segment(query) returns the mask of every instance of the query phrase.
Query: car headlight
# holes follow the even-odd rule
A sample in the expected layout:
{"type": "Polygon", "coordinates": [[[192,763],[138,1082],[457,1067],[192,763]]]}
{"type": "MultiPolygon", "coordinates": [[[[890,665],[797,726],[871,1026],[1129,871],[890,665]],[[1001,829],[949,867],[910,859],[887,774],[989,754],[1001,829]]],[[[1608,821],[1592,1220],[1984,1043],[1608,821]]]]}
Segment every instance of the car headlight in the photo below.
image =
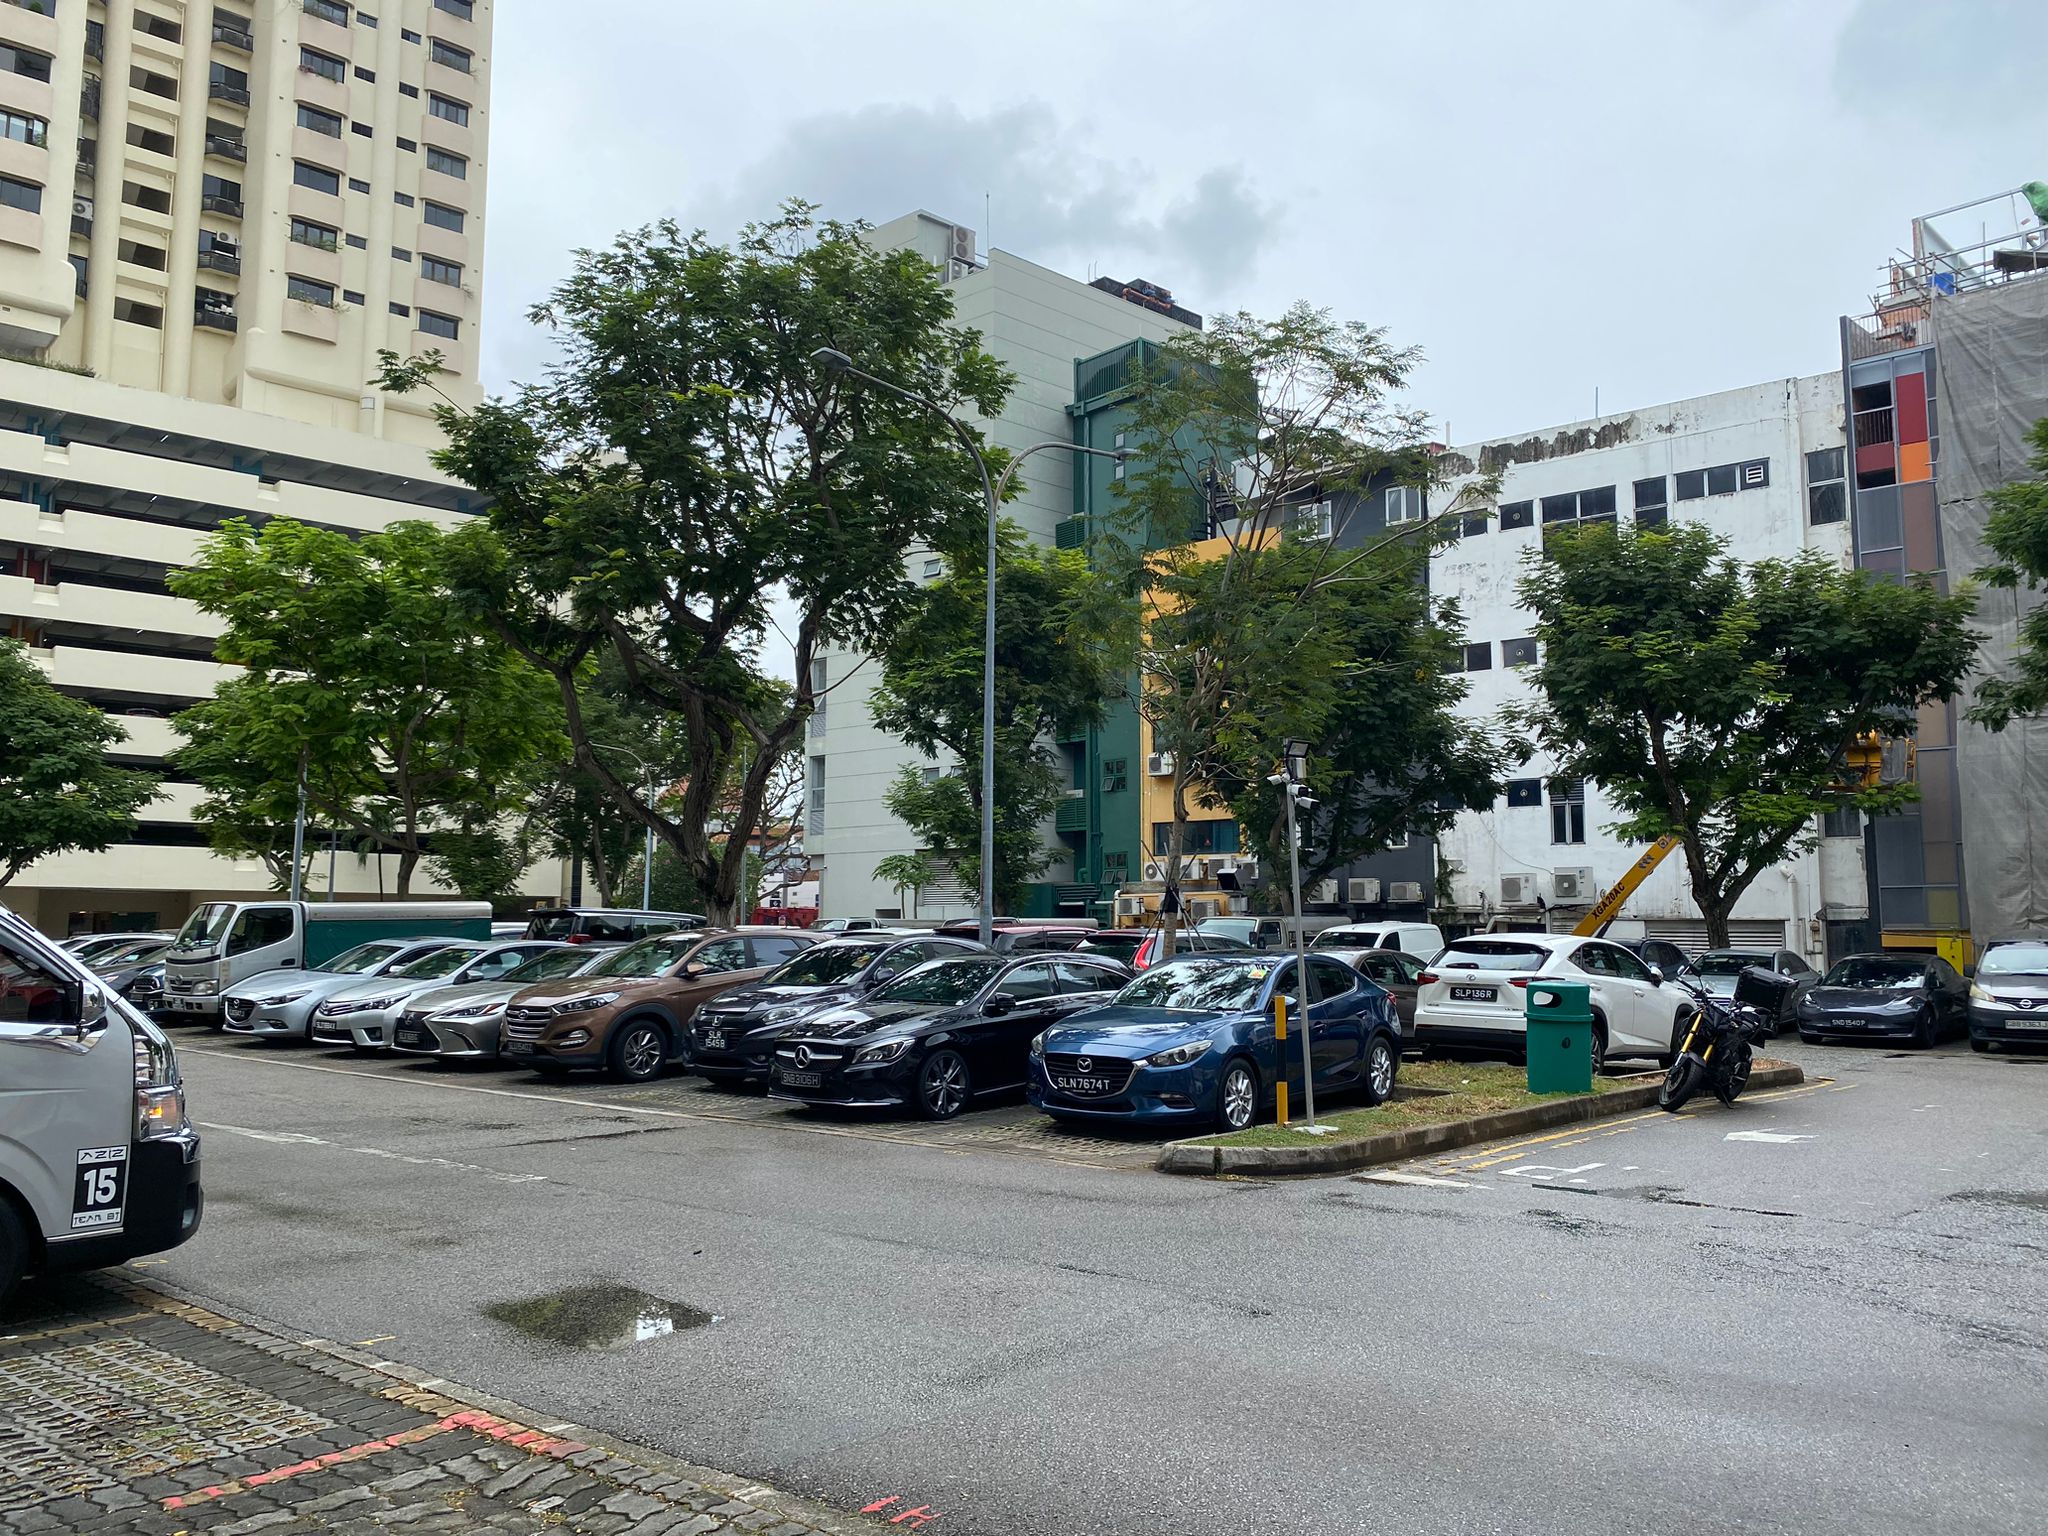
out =
{"type": "Polygon", "coordinates": [[[900,1037],[879,1042],[861,1049],[856,1053],[851,1064],[855,1066],[893,1062],[901,1057],[912,1043],[909,1037],[900,1037]]]}
{"type": "Polygon", "coordinates": [[[175,1135],[185,1130],[185,1102],[176,1062],[175,1051],[169,1040],[138,1030],[133,1034],[137,1139],[145,1140],[175,1135]]]}
{"type": "Polygon", "coordinates": [[[1974,1000],[1989,1002],[1994,1000],[1992,994],[1978,982],[1972,982],[1969,987],[1968,992],[1969,997],[1974,1000]]]}
{"type": "Polygon", "coordinates": [[[806,1005],[792,1004],[771,1008],[762,1015],[760,1022],[764,1024],[775,1024],[795,1019],[807,1011],[806,1005]]]}
{"type": "Polygon", "coordinates": [[[1194,1061],[1211,1049],[1211,1041],[1200,1040],[1167,1049],[1140,1060],[1137,1067],[1178,1067],[1194,1061]]]}
{"type": "Polygon", "coordinates": [[[1044,1054],[1047,1035],[1048,1031],[1042,1031],[1032,1039],[1029,1046],[1029,1055],[1033,1058],[1042,1058],[1044,1054]]]}
{"type": "Polygon", "coordinates": [[[559,1014],[564,1014],[594,1010],[608,1005],[618,1000],[621,995],[619,991],[609,991],[569,1000],[557,1004],[555,1011],[559,1014]]]}
{"type": "Polygon", "coordinates": [[[306,995],[306,989],[297,991],[271,995],[256,999],[258,1005],[267,1007],[283,1005],[298,1001],[306,995]]]}
{"type": "Polygon", "coordinates": [[[481,1019],[502,1013],[506,1005],[505,1000],[488,1001],[454,1009],[440,1016],[459,1019],[481,1019]]]}

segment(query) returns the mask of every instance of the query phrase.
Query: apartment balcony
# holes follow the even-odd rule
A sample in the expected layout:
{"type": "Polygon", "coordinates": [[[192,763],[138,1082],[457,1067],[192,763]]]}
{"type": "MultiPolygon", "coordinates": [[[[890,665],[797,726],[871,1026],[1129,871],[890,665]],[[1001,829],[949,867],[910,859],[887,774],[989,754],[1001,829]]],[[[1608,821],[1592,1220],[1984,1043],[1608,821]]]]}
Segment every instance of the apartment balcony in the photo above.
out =
{"type": "Polygon", "coordinates": [[[240,274],[242,263],[238,253],[216,247],[202,250],[197,255],[197,265],[199,269],[233,275],[240,274]]]}
{"type": "Polygon", "coordinates": [[[236,331],[239,324],[234,310],[204,307],[195,308],[194,322],[196,326],[230,332],[236,331]]]}
{"type": "Polygon", "coordinates": [[[205,140],[206,154],[237,162],[247,162],[247,144],[242,140],[216,135],[208,135],[205,140]]]}
{"type": "Polygon", "coordinates": [[[223,81],[209,81],[208,95],[210,99],[217,100],[245,107],[249,105],[251,98],[249,90],[245,87],[233,85],[223,81]]]}
{"type": "Polygon", "coordinates": [[[104,695],[141,695],[194,701],[211,698],[219,685],[241,674],[240,667],[182,657],[137,655],[131,652],[114,652],[83,645],[61,643],[50,648],[32,647],[28,654],[54,685],[68,692],[104,695]]]}
{"type": "Polygon", "coordinates": [[[254,44],[253,35],[232,25],[216,21],[212,28],[212,41],[246,53],[252,53],[254,44]]]}
{"type": "MultiPolygon", "coordinates": [[[[45,586],[28,577],[0,576],[0,614],[38,624],[58,622],[89,626],[112,633],[218,637],[224,622],[200,609],[190,600],[159,594],[99,586],[76,580],[45,586]]],[[[144,668],[184,658],[144,656],[135,658],[144,668]]]]}
{"type": "Polygon", "coordinates": [[[82,87],[80,100],[82,117],[96,121],[99,117],[101,105],[101,79],[96,76],[87,76],[82,87]]]}
{"type": "Polygon", "coordinates": [[[244,211],[244,205],[240,200],[222,195],[210,195],[202,197],[202,207],[204,211],[240,218],[244,211]]]}

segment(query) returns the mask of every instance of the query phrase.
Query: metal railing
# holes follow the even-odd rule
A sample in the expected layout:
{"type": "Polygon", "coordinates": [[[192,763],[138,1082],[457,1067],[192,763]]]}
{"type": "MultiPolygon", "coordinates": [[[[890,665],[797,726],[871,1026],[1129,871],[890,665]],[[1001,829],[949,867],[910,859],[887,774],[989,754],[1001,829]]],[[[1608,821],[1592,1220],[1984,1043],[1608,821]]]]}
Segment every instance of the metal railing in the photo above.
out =
{"type": "Polygon", "coordinates": [[[245,52],[253,52],[253,34],[228,24],[217,21],[212,26],[212,40],[245,52]]]}
{"type": "Polygon", "coordinates": [[[222,195],[215,194],[202,197],[202,208],[206,211],[239,218],[243,215],[244,205],[240,200],[222,195]]]}
{"type": "Polygon", "coordinates": [[[250,102],[250,92],[246,87],[236,86],[224,81],[214,80],[209,82],[209,98],[247,107],[250,102]]]}
{"type": "Polygon", "coordinates": [[[1847,318],[1843,337],[1852,361],[1927,344],[1926,326],[1934,304],[1944,298],[2048,273],[2048,209],[2036,209],[2025,188],[2016,188],[1913,219],[1912,248],[1887,262],[1869,314],[1847,318]]]}
{"type": "Polygon", "coordinates": [[[231,310],[200,307],[195,310],[194,321],[198,326],[232,332],[238,329],[237,315],[231,310]]]}
{"type": "Polygon", "coordinates": [[[205,140],[205,147],[208,154],[238,162],[245,162],[247,157],[247,147],[244,141],[218,135],[208,135],[205,140]]]}
{"type": "Polygon", "coordinates": [[[237,276],[242,268],[239,253],[215,247],[199,250],[197,258],[198,268],[237,276]]]}

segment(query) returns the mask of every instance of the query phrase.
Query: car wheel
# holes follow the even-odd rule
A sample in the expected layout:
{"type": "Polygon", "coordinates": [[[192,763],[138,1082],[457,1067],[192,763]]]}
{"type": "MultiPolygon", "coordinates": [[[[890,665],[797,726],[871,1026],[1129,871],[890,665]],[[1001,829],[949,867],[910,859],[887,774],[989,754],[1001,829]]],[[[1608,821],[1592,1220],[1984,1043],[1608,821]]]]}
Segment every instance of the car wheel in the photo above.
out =
{"type": "Polygon", "coordinates": [[[1604,1020],[1596,1015],[1591,1034],[1592,1072],[1596,1077],[1604,1071],[1608,1044],[1607,1027],[1604,1020]]]}
{"type": "Polygon", "coordinates": [[[1934,1008],[1927,1006],[1922,1009],[1916,1023],[1911,1043],[1915,1048],[1925,1050],[1934,1048],[1938,1044],[1941,1034],[1939,1017],[1934,1008]]]}
{"type": "Polygon", "coordinates": [[[628,1022],[614,1034],[608,1053],[608,1071],[615,1080],[634,1083],[650,1081],[660,1073],[667,1057],[667,1043],[664,1031],[653,1020],[641,1019],[628,1022]]]}
{"type": "Polygon", "coordinates": [[[927,1059],[918,1077],[918,1108],[923,1118],[935,1121],[950,1119],[964,1108],[970,1095],[969,1071],[964,1059],[954,1050],[940,1049],[927,1059]]]}
{"type": "Polygon", "coordinates": [[[1395,1043],[1383,1034],[1375,1035],[1368,1048],[1363,1076],[1363,1096],[1368,1104],[1377,1105],[1385,1102],[1393,1093],[1398,1070],[1399,1053],[1395,1043]]]}
{"type": "Polygon", "coordinates": [[[4,1307],[25,1270],[28,1257],[28,1239],[27,1232],[10,1201],[0,1197],[0,1307],[4,1307]]]}
{"type": "Polygon", "coordinates": [[[1226,1132],[1245,1129],[1256,1123],[1259,1101],[1259,1084],[1256,1071],[1250,1061],[1239,1056],[1226,1063],[1217,1087],[1217,1123],[1226,1132]]]}

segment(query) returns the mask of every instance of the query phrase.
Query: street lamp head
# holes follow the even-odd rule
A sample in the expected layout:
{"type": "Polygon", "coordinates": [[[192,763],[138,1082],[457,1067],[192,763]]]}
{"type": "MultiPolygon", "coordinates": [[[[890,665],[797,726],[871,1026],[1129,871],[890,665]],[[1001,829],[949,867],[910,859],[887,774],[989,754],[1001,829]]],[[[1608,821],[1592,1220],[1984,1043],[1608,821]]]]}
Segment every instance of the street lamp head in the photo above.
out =
{"type": "Polygon", "coordinates": [[[827,372],[842,374],[851,372],[854,366],[852,358],[845,352],[828,347],[819,347],[811,355],[812,362],[827,372]]]}
{"type": "Polygon", "coordinates": [[[1291,782],[1299,784],[1305,780],[1309,744],[1302,740],[1291,739],[1284,742],[1283,753],[1286,775],[1291,782]]]}

